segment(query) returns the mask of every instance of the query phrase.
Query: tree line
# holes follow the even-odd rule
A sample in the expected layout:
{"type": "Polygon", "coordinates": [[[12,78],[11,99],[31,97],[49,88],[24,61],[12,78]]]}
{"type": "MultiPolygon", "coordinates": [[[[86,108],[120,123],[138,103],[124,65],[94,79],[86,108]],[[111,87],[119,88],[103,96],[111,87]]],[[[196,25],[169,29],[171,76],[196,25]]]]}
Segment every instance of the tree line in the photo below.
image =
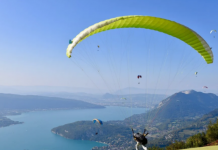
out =
{"type": "Polygon", "coordinates": [[[165,148],[155,147],[157,146],[149,148],[149,150],[174,150],[190,148],[198,147],[202,147],[207,145],[213,142],[218,140],[218,118],[214,124],[210,121],[210,122],[207,127],[207,131],[205,132],[199,133],[190,137],[184,141],[176,141],[165,148]]]}

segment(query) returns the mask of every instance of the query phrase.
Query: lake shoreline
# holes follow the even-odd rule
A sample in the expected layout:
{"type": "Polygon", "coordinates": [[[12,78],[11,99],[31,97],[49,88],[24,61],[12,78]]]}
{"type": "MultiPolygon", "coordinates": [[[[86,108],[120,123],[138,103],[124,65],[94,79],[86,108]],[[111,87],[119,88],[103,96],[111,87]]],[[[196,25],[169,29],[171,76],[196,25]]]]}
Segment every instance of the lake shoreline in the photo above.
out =
{"type": "MultiPolygon", "coordinates": [[[[66,139],[70,139],[70,138],[68,138],[61,134],[59,134],[51,130],[52,133],[56,135],[58,135],[66,139]]],[[[95,142],[103,144],[106,144],[103,146],[108,146],[111,145],[105,142],[97,141],[93,141],[95,142]]],[[[82,140],[78,140],[79,141],[89,141],[94,142],[90,140],[86,140],[80,139],[82,140]]],[[[73,140],[75,139],[71,139],[72,140],[73,140]]],[[[75,140],[76,142],[77,140],[75,140]]],[[[102,145],[101,147],[103,147],[102,145]]],[[[95,145],[95,147],[96,147],[96,146],[95,145]]],[[[93,146],[93,148],[94,148],[94,147],[93,146]]]]}
{"type": "MultiPolygon", "coordinates": [[[[27,110],[22,110],[16,111],[18,110],[12,110],[8,112],[7,113],[7,114],[0,116],[1,117],[3,117],[11,121],[16,122],[18,122],[16,121],[15,121],[7,117],[21,115],[24,113],[35,112],[51,111],[67,110],[77,110],[92,109],[105,109],[106,107],[103,108],[71,108],[73,109],[68,108],[64,109],[66,108],[49,109],[43,109],[27,110]]],[[[20,123],[5,125],[7,126],[1,126],[1,121],[0,124],[0,128],[8,127],[9,126],[13,125],[24,124],[24,122],[20,122],[18,121],[20,123]]]]}
{"type": "MultiPolygon", "coordinates": [[[[0,131],[1,136],[0,137],[0,143],[1,141],[0,149],[8,149],[12,150],[23,149],[39,150],[37,149],[56,150],[60,150],[62,149],[67,150],[78,149],[83,150],[92,149],[95,147],[99,147],[110,146],[100,139],[87,141],[88,140],[75,140],[67,139],[58,135],[51,133],[51,129],[55,127],[70,123],[75,122],[82,120],[86,120],[91,121],[95,118],[103,119],[104,122],[112,120],[123,120],[131,115],[131,108],[110,106],[103,109],[60,109],[38,110],[24,111],[18,115],[18,113],[8,114],[6,115],[9,119],[24,122],[21,126],[12,125],[6,128],[1,128],[0,131]],[[121,111],[128,112],[122,114],[121,111]],[[14,136],[10,136],[12,132],[14,136]],[[15,143],[12,141],[18,141],[15,143]],[[25,140],[28,139],[28,142],[25,140]],[[35,142],[37,139],[37,143],[35,142]]],[[[136,108],[132,108],[133,114],[139,114],[144,112],[144,109],[136,108]]]]}

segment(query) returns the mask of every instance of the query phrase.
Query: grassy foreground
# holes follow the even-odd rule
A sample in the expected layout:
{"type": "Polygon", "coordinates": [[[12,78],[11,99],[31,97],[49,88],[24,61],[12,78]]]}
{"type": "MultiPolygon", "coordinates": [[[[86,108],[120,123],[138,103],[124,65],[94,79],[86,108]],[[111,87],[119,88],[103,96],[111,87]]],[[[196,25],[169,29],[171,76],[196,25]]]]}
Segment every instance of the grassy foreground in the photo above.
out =
{"type": "Polygon", "coordinates": [[[199,147],[195,148],[183,149],[184,150],[218,150],[218,146],[207,146],[205,147],[199,147]]]}

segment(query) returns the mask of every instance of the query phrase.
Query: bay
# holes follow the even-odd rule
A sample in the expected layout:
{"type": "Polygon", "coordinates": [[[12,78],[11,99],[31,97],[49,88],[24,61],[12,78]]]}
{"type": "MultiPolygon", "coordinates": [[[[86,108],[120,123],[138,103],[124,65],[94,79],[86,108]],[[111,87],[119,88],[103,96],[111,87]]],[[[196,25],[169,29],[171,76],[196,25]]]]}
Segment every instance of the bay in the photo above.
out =
{"type": "Polygon", "coordinates": [[[68,110],[44,111],[39,111],[24,113],[20,115],[12,116],[6,116],[12,120],[24,122],[23,124],[14,125],[2,128],[0,128],[0,150],[91,150],[95,146],[104,146],[104,144],[92,141],[74,140],[64,138],[58,135],[53,134],[51,131],[52,128],[69,123],[84,120],[90,120],[90,121],[94,118],[100,119],[104,121],[115,120],[122,120],[134,114],[144,113],[147,110],[144,108],[132,108],[123,107],[109,106],[103,109],[90,109],[68,110]]]}

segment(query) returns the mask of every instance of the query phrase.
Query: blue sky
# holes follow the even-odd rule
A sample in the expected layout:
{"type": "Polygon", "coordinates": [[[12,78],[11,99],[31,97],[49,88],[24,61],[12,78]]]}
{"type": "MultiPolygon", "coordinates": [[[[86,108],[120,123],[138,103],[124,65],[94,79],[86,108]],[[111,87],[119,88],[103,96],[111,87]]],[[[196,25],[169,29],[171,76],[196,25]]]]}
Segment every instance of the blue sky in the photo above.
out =
{"type": "MultiPolygon", "coordinates": [[[[218,29],[218,22],[217,18],[218,10],[216,8],[218,1],[214,0],[201,1],[197,0],[118,0],[92,0],[58,0],[54,1],[50,0],[33,0],[29,1],[25,0],[2,0],[0,3],[0,86],[40,86],[75,87],[105,89],[109,92],[115,90],[121,86],[122,88],[130,86],[142,88],[149,86],[153,89],[163,89],[169,86],[170,82],[166,83],[162,82],[167,78],[173,78],[175,73],[167,77],[166,72],[162,71],[160,77],[158,77],[160,73],[150,73],[149,79],[143,78],[142,84],[138,86],[138,80],[133,79],[143,67],[139,67],[132,60],[132,72],[120,64],[119,68],[117,64],[120,59],[121,52],[113,55],[115,61],[111,60],[112,67],[117,65],[116,72],[111,74],[104,58],[99,54],[95,52],[99,59],[98,64],[101,69],[103,77],[92,70],[92,65],[82,67],[86,72],[85,74],[80,68],[67,58],[65,54],[69,39],[72,39],[82,30],[95,23],[114,17],[128,15],[146,15],[164,18],[178,22],[194,30],[204,38],[213,49],[214,55],[214,64],[206,66],[199,55],[194,52],[190,55],[194,57],[200,57],[194,63],[204,64],[199,73],[198,80],[194,81],[192,75],[195,70],[191,73],[187,71],[187,75],[179,76],[175,83],[171,88],[184,89],[191,89],[202,90],[202,86],[207,85],[212,92],[218,90],[218,71],[217,67],[218,63],[217,59],[218,55],[217,49],[218,37],[214,38],[209,32],[213,29],[218,29]],[[152,79],[153,74],[157,77],[152,79]],[[146,82],[153,81],[147,85],[146,82]],[[120,77],[126,80],[119,80],[120,77]],[[108,85],[111,88],[104,88],[108,85]],[[129,80],[131,80],[129,84],[126,84],[129,80]],[[121,71],[117,71],[122,67],[121,71]],[[125,74],[129,71],[129,75],[125,74]]],[[[103,33],[98,36],[94,36],[77,46],[79,50],[87,46],[91,49],[95,49],[94,46],[99,43],[103,46],[104,44],[100,42],[95,42],[101,39],[108,42],[105,45],[116,50],[120,46],[119,42],[115,42],[117,37],[113,37],[118,33],[115,30],[110,33],[103,33]],[[109,40],[104,39],[106,36],[109,40]]],[[[143,35],[139,34],[141,30],[137,31],[124,31],[118,32],[120,38],[127,40],[127,35],[136,38],[142,39],[143,35]]],[[[168,38],[168,36],[162,37],[162,34],[155,33],[158,38],[146,37],[149,42],[157,49],[157,43],[162,41],[162,38],[168,38]]],[[[143,63],[142,52],[136,53],[130,53],[123,60],[131,56],[137,63],[143,63]]],[[[154,51],[149,59],[150,63],[155,62],[151,59],[155,58],[159,64],[163,64],[164,59],[162,54],[152,57],[152,55],[156,55],[158,51],[154,51]]],[[[129,49],[140,48],[144,46],[133,42],[129,49]]],[[[174,45],[173,49],[180,49],[185,45],[178,42],[178,45],[174,45]]],[[[148,69],[140,72],[145,76],[148,69]]],[[[155,70],[165,70],[164,67],[159,67],[155,70]]],[[[84,53],[77,54],[78,50],[74,56],[78,56],[84,53]]],[[[178,41],[172,38],[168,41],[178,41]]],[[[174,66],[174,72],[176,72],[176,66],[174,66]]],[[[149,35],[153,33],[148,31],[149,35]]],[[[150,69],[155,67],[154,64],[150,69]]],[[[148,50],[144,54],[148,54],[148,50]]],[[[167,62],[166,65],[171,62],[167,62]]]]}

